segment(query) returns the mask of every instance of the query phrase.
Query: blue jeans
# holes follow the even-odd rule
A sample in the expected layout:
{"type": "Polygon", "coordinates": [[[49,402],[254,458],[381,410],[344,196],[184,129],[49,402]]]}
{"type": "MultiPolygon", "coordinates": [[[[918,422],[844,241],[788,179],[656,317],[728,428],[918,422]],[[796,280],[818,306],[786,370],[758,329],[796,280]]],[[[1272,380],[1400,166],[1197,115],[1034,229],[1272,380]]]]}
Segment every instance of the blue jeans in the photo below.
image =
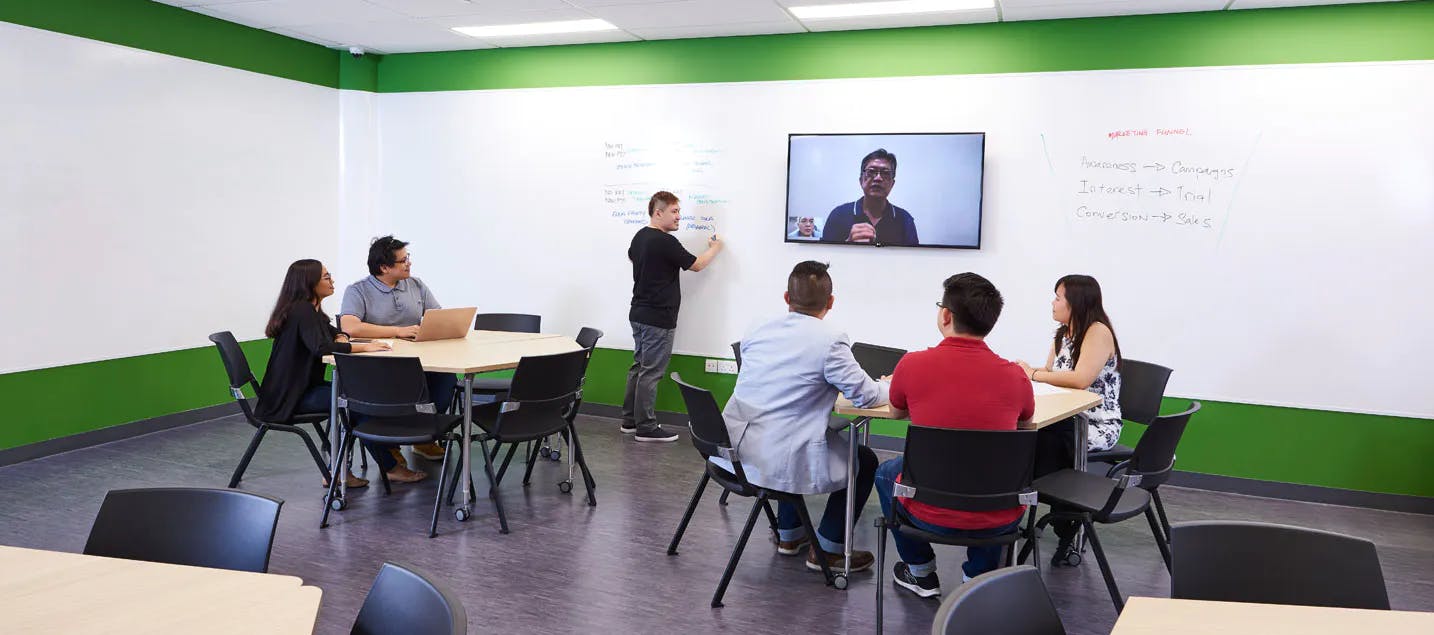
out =
{"type": "MultiPolygon", "coordinates": [[[[817,528],[817,540],[823,551],[829,554],[843,553],[844,547],[847,490],[843,488],[829,495],[823,516],[817,528]]],[[[859,518],[862,509],[870,495],[878,461],[874,452],[865,446],[857,446],[857,462],[853,522],[859,518]]],[[[787,502],[779,502],[777,512],[778,535],[780,540],[789,541],[801,538],[806,533],[795,505],[787,502]]]]}
{"type": "MultiPolygon", "coordinates": [[[[899,529],[892,532],[893,541],[901,558],[909,567],[913,576],[922,577],[935,571],[934,552],[929,542],[906,536],[899,529]]],[[[891,517],[894,500],[894,485],[905,461],[901,456],[881,464],[876,472],[875,485],[884,516],[891,517]]],[[[976,538],[987,538],[1011,532],[1019,527],[1021,518],[1003,527],[970,530],[933,525],[907,514],[911,525],[921,530],[944,536],[976,538]]],[[[962,568],[967,577],[974,577],[999,568],[1002,546],[967,546],[967,559],[962,568]]]]}
{"type": "Polygon", "coordinates": [[[622,424],[635,426],[637,432],[651,432],[659,429],[655,410],[658,386],[669,363],[676,329],[668,329],[630,321],[634,343],[634,360],[628,371],[621,417],[622,424]]]}

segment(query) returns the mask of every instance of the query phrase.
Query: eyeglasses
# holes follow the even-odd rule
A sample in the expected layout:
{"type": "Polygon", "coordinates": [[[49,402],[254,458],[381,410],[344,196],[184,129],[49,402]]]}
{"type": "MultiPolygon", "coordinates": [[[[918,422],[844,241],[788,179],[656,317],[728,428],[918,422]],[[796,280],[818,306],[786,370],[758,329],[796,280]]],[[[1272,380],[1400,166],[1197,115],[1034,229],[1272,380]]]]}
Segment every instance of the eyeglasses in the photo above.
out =
{"type": "Polygon", "coordinates": [[[404,259],[399,259],[395,260],[395,265],[406,264],[410,264],[412,260],[412,254],[408,254],[404,259]]]}
{"type": "Polygon", "coordinates": [[[333,279],[330,273],[324,273],[321,277],[322,280],[328,281],[332,282],[333,279]]]}
{"type": "Polygon", "coordinates": [[[869,168],[863,169],[862,173],[863,177],[868,179],[875,178],[879,176],[888,179],[894,177],[894,170],[883,168],[869,168]]]}
{"type": "Polygon", "coordinates": [[[948,306],[943,303],[945,302],[937,302],[936,305],[939,308],[950,310],[952,310],[948,306]]]}

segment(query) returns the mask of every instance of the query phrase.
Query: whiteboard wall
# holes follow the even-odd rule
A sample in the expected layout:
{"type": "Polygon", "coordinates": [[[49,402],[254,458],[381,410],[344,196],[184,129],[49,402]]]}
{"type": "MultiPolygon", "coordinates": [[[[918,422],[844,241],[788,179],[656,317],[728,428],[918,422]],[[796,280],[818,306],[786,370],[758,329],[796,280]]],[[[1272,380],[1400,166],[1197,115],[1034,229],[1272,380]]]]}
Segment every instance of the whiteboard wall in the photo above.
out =
{"type": "Polygon", "coordinates": [[[988,342],[1003,356],[1043,361],[1055,325],[1050,318],[1051,285],[1064,273],[1089,273],[1099,278],[1125,355],[1174,367],[1170,394],[1230,401],[1434,417],[1434,398],[1415,370],[1434,356],[1434,339],[1419,322],[1434,309],[1434,153],[1434,64],[1422,62],[1079,72],[1069,73],[387,94],[378,96],[376,204],[363,217],[364,231],[391,231],[412,242],[416,269],[446,305],[543,314],[547,330],[573,332],[585,324],[606,330],[603,346],[631,346],[627,315],[632,273],[624,255],[632,233],[645,222],[645,198],[656,189],[675,190],[684,198],[684,224],[678,236],[695,253],[712,230],[724,237],[728,248],[706,272],[683,274],[684,301],[675,346],[680,353],[729,357],[729,343],[760,322],[780,315],[786,273],[800,259],[830,261],[837,303],[829,318],[858,340],[916,349],[938,342],[934,309],[945,276],[970,269],[991,278],[1006,297],[1006,310],[988,342]],[[982,250],[970,251],[783,244],[787,133],[983,131],[987,133],[982,250]]]}
{"type": "Polygon", "coordinates": [[[332,260],[338,223],[339,162],[338,90],[0,22],[0,79],[6,87],[0,105],[0,232],[4,239],[10,288],[0,319],[0,373],[205,346],[207,333],[230,329],[241,339],[259,338],[289,262],[304,257],[332,260]]]}

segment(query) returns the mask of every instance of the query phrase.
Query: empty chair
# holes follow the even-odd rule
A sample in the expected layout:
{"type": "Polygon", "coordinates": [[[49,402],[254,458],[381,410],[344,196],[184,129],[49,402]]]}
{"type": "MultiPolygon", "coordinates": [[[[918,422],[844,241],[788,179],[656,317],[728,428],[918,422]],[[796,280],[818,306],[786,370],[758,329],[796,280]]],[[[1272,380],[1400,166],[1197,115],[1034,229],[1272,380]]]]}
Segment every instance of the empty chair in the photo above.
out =
{"type": "Polygon", "coordinates": [[[1390,606],[1379,560],[1374,544],[1370,540],[1314,529],[1254,522],[1226,521],[1202,521],[1175,524],[1172,528],[1173,564],[1171,574],[1171,598],[1388,610],[1390,606]]]}
{"type": "MultiPolygon", "coordinates": [[[[480,313],[475,316],[474,330],[513,332],[518,333],[539,333],[541,329],[541,316],[528,314],[506,313],[480,313]]],[[[488,402],[511,387],[511,377],[474,377],[473,382],[473,395],[484,398],[474,400],[478,403],[488,402]]],[[[455,387],[454,403],[461,403],[463,386],[461,383],[455,387]]]]}
{"type": "MultiPolygon", "coordinates": [[[[1119,400],[1123,420],[1149,425],[1158,416],[1161,403],[1172,370],[1156,364],[1130,359],[1121,359],[1120,364],[1121,385],[1119,400]]],[[[1088,461],[1114,464],[1130,459],[1134,450],[1128,446],[1117,444],[1113,448],[1088,453],[1088,461]]]]}
{"type": "Polygon", "coordinates": [[[981,575],[963,584],[941,603],[931,629],[932,635],[999,634],[1008,635],[1064,635],[1065,631],[1047,590],[1037,570],[1029,565],[999,569],[981,575]]]}
{"type": "Polygon", "coordinates": [[[95,519],[83,552],[90,555],[263,573],[267,572],[271,548],[282,500],[231,489],[187,488],[120,489],[108,492],[95,519]]]}
{"type": "Polygon", "coordinates": [[[461,635],[467,632],[466,612],[457,595],[444,585],[409,565],[385,562],[379,572],[361,608],[351,631],[355,635],[384,635],[398,633],[409,635],[461,635]]]}
{"type": "MultiPolygon", "coordinates": [[[[1107,476],[1114,476],[1132,468],[1144,474],[1138,485],[1150,494],[1153,506],[1168,544],[1171,528],[1158,488],[1168,480],[1175,460],[1175,451],[1190,417],[1177,414],[1168,416],[1154,416],[1133,451],[1131,458],[1117,464],[1108,471],[1107,476]]],[[[1191,416],[1200,409],[1199,403],[1195,403],[1188,412],[1191,416]]],[[[1170,562],[1167,557],[1167,569],[1170,562]]]]}
{"type": "MultiPolygon", "coordinates": [[[[680,542],[709,481],[716,481],[727,492],[756,499],[711,602],[712,607],[721,607],[723,597],[760,512],[764,510],[775,537],[777,533],[777,520],[768,502],[772,500],[793,502],[808,537],[817,535],[801,495],[779,492],[759,487],[748,481],[739,454],[733,447],[723,418],[714,398],[710,392],[683,382],[679,374],[674,372],[669,376],[680,388],[688,412],[692,443],[704,460],[704,472],[667,550],[668,555],[677,555],[680,542]]],[[[828,585],[833,584],[835,578],[818,540],[809,542],[828,585]]]]}
{"type": "MultiPolygon", "coordinates": [[[[908,428],[901,479],[895,486],[897,496],[944,508],[974,512],[1004,510],[1037,503],[1037,493],[1031,486],[1037,440],[1035,431],[1001,431],[935,428],[914,425],[908,428]]],[[[979,538],[949,535],[922,530],[914,525],[899,497],[891,502],[889,514],[878,519],[877,566],[878,575],[885,575],[886,534],[888,530],[901,532],[904,536],[935,544],[975,547],[1001,545],[1007,548],[1006,566],[1011,566],[1017,540],[1024,538],[1036,548],[1035,557],[1039,563],[1039,553],[1028,528],[1019,528],[1002,535],[979,538]]],[[[885,583],[877,583],[877,624],[880,632],[883,616],[885,583]]]]}
{"type": "MultiPolygon", "coordinates": [[[[598,341],[604,336],[603,331],[589,327],[582,327],[575,339],[576,343],[587,352],[583,367],[584,384],[587,370],[598,341]]],[[[576,452],[580,452],[576,438],[565,430],[560,433],[569,446],[568,476],[564,481],[559,482],[559,489],[564,493],[570,493],[572,489],[572,479],[575,466],[574,457],[576,452]]],[[[575,425],[575,419],[582,405],[582,392],[580,391],[563,417],[568,421],[569,429],[575,425]]],[[[544,455],[555,460],[560,460],[560,451],[556,448],[550,448],[546,438],[537,453],[542,454],[542,449],[549,449],[548,453],[544,455]]],[[[589,504],[595,506],[595,498],[593,492],[595,485],[590,474],[584,471],[585,484],[589,487],[589,504]]],[[[528,482],[531,475],[533,460],[530,456],[528,471],[523,482],[528,482]]]]}
{"type": "MultiPolygon", "coordinates": [[[[344,429],[336,465],[343,465],[352,451],[353,439],[384,445],[445,443],[445,457],[440,473],[439,496],[435,498],[430,537],[435,534],[443,481],[447,477],[448,449],[454,439],[451,431],[463,421],[459,415],[437,413],[421,364],[417,357],[382,357],[342,354],[335,354],[335,365],[342,380],[336,385],[343,408],[339,411],[344,429]]],[[[339,495],[338,478],[330,483],[320,527],[326,527],[330,510],[341,510],[347,505],[339,495]]],[[[391,487],[386,473],[380,470],[385,493],[389,493],[391,487]]]]}
{"type": "MultiPolygon", "coordinates": [[[[473,421],[477,429],[473,439],[478,441],[482,450],[485,471],[490,484],[489,495],[493,501],[499,517],[501,534],[510,532],[498,488],[519,444],[541,439],[549,435],[565,432],[573,442],[575,462],[582,471],[588,488],[589,504],[594,505],[593,481],[585,461],[570,417],[575,415],[574,403],[579,398],[590,351],[584,349],[566,353],[522,357],[513,377],[512,388],[501,401],[473,406],[473,421]],[[492,465],[504,445],[510,446],[501,466],[495,471],[492,465]],[[490,453],[488,444],[491,440],[494,444],[490,453]]],[[[528,484],[530,469],[525,476],[524,485],[528,484]]],[[[454,491],[450,488],[449,497],[451,501],[454,491]]]]}
{"type": "Polygon", "coordinates": [[[900,349],[859,342],[852,344],[853,356],[864,371],[873,378],[879,378],[892,374],[897,364],[907,351],[900,349]]]}
{"type": "MultiPolygon", "coordinates": [[[[1142,439],[1129,466],[1115,479],[1072,469],[1065,469],[1043,476],[1034,482],[1040,501],[1051,505],[1051,510],[1036,523],[1037,532],[1052,520],[1077,521],[1084,529],[1117,612],[1123,609],[1124,603],[1096,531],[1094,525],[1116,523],[1144,514],[1166,566],[1171,567],[1171,556],[1165,533],[1151,508],[1151,494],[1139,486],[1147,479],[1159,484],[1166,480],[1173,469],[1176,446],[1189,418],[1200,409],[1200,402],[1192,402],[1191,407],[1181,413],[1159,417],[1145,433],[1151,440],[1142,439]]],[[[1020,561],[1024,562],[1033,544],[1028,542],[1021,552],[1020,561]]]]}
{"type": "Polygon", "coordinates": [[[257,394],[261,384],[254,376],[242,349],[231,332],[225,331],[210,334],[208,339],[216,345],[227,374],[230,393],[239,405],[247,422],[256,429],[231,478],[227,487],[236,488],[266,433],[270,430],[296,434],[302,439],[325,481],[329,480],[329,469],[314,442],[298,424],[312,424],[325,450],[328,451],[327,430],[321,423],[328,419],[329,414],[299,414],[288,421],[264,421],[257,418],[251,405],[243,390],[247,386],[257,394]]]}

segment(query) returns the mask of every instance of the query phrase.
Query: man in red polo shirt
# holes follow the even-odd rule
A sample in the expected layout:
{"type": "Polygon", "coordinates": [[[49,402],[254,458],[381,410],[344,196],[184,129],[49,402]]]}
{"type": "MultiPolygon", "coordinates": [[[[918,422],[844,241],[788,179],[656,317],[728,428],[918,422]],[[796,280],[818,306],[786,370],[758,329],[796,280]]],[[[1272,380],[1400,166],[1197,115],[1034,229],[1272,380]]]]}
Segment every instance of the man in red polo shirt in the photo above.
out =
{"type": "MultiPolygon", "coordinates": [[[[947,278],[936,324],[945,338],[935,347],[907,354],[895,368],[890,388],[890,404],[908,411],[913,425],[947,428],[995,430],[1015,430],[1019,421],[1029,420],[1035,411],[1031,383],[1018,365],[994,354],[983,341],[995,324],[1004,304],[998,290],[984,277],[968,272],[947,278]]],[[[978,537],[992,536],[1012,531],[1019,523],[1025,508],[1020,506],[1005,510],[972,512],[937,507],[906,499],[899,500],[916,526],[932,533],[978,537]]],[[[892,536],[902,561],[894,565],[894,582],[923,598],[941,595],[931,544],[905,536],[897,529],[892,536]]],[[[963,581],[998,567],[1001,546],[969,547],[963,569],[963,581]]],[[[877,470],[875,484],[884,514],[890,514],[894,485],[902,471],[903,459],[899,457],[883,463],[877,470]]]]}

